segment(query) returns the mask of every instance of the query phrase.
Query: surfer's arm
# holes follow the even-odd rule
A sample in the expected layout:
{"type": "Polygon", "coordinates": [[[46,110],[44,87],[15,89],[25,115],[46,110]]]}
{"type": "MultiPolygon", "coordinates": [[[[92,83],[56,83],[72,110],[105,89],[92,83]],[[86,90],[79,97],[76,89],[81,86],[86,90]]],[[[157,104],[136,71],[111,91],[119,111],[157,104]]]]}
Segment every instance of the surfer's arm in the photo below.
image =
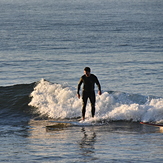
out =
{"type": "Polygon", "coordinates": [[[98,94],[101,95],[102,94],[101,90],[101,86],[99,81],[97,77],[96,78],[96,84],[98,88],[98,94]]]}
{"type": "Polygon", "coordinates": [[[81,85],[83,82],[82,78],[80,78],[80,80],[78,84],[77,91],[77,97],[80,98],[80,89],[81,85]]]}

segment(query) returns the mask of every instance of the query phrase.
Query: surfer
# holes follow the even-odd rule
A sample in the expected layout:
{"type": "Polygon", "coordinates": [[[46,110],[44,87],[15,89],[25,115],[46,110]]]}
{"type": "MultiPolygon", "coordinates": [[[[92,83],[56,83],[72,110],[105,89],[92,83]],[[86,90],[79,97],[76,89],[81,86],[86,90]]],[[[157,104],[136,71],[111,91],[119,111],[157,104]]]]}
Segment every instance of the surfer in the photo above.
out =
{"type": "Polygon", "coordinates": [[[101,86],[97,77],[93,74],[91,74],[91,69],[89,67],[85,67],[84,70],[84,75],[80,78],[77,89],[77,96],[80,100],[80,88],[83,82],[82,100],[83,101],[82,112],[82,119],[85,120],[85,116],[87,101],[88,99],[88,97],[91,103],[91,109],[92,117],[94,117],[95,113],[95,104],[96,100],[94,88],[95,82],[98,87],[98,94],[100,95],[102,94],[101,90],[101,86]]]}

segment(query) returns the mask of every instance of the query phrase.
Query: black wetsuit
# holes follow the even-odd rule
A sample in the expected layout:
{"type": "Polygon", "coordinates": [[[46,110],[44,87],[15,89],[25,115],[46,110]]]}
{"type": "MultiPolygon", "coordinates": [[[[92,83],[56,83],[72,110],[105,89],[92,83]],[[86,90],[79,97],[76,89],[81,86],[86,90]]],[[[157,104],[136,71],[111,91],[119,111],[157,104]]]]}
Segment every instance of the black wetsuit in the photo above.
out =
{"type": "Polygon", "coordinates": [[[97,77],[95,75],[91,74],[90,75],[88,78],[86,75],[84,75],[81,77],[79,82],[78,85],[77,93],[79,94],[80,88],[83,82],[82,101],[83,99],[82,115],[85,119],[86,106],[88,98],[90,99],[91,105],[92,111],[91,109],[92,117],[94,117],[95,113],[95,103],[96,101],[94,88],[95,82],[98,87],[98,90],[101,91],[101,87],[97,77]]]}

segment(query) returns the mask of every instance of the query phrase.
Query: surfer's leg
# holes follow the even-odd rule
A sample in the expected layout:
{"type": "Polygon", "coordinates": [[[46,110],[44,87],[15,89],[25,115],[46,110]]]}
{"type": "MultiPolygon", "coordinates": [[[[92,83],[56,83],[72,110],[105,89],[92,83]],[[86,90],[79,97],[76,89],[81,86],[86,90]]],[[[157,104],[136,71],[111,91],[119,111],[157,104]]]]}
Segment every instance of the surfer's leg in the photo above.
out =
{"type": "Polygon", "coordinates": [[[87,94],[83,92],[82,98],[83,102],[82,111],[82,115],[83,121],[85,119],[86,105],[87,105],[88,95],[87,94]]]}
{"type": "Polygon", "coordinates": [[[95,104],[96,100],[95,96],[95,92],[92,92],[91,96],[89,97],[91,104],[91,109],[92,117],[94,117],[95,113],[95,104]]]}

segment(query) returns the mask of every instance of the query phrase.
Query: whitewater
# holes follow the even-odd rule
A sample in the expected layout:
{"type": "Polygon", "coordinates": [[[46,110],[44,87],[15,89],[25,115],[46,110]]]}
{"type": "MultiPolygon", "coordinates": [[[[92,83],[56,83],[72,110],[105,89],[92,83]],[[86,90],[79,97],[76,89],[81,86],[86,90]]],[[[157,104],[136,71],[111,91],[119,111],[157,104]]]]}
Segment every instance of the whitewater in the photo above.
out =
{"type": "MultiPolygon", "coordinates": [[[[143,96],[136,94],[132,94],[120,92],[103,92],[102,95],[96,95],[96,115],[95,120],[119,121],[119,120],[128,121],[139,122],[139,121],[163,123],[163,98],[154,98],[147,96],[143,96]]],[[[55,84],[49,82],[42,79],[37,85],[34,90],[31,94],[32,99],[29,105],[37,108],[37,112],[41,115],[48,116],[49,118],[60,119],[67,119],[76,118],[81,116],[81,107],[82,101],[77,99],[76,94],[76,89],[71,87],[67,85],[55,84]]],[[[89,103],[87,107],[86,117],[91,117],[90,107],[89,103]]]]}

